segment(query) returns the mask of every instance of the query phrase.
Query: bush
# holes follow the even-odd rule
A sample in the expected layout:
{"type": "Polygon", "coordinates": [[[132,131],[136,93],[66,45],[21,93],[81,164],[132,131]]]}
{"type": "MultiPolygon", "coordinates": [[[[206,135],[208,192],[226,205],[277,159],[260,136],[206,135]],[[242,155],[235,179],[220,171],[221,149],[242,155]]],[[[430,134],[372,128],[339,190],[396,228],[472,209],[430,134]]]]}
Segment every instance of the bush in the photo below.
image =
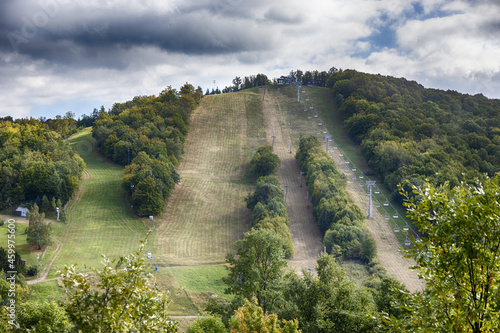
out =
{"type": "Polygon", "coordinates": [[[27,276],[35,276],[37,273],[37,267],[36,265],[33,265],[29,266],[25,274],[27,276]]]}
{"type": "Polygon", "coordinates": [[[281,161],[277,155],[272,152],[272,146],[268,145],[258,147],[255,154],[250,163],[250,167],[252,172],[256,178],[263,176],[273,175],[281,164],[281,161]]]}

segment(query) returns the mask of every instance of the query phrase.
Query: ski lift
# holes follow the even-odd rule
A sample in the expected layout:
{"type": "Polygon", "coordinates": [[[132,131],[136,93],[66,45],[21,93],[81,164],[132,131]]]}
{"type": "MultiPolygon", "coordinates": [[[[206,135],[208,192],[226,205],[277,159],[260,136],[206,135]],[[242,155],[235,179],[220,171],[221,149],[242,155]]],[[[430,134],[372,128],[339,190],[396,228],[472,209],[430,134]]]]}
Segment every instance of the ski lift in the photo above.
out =
{"type": "Polygon", "coordinates": [[[353,168],[352,171],[355,172],[358,170],[355,168],[353,168]]]}
{"type": "Polygon", "coordinates": [[[312,127],[315,128],[316,126],[315,122],[314,124],[313,122],[312,127]]]}
{"type": "Polygon", "coordinates": [[[336,146],[334,146],[333,149],[336,150],[339,148],[336,146]]]}
{"type": "Polygon", "coordinates": [[[307,101],[309,101],[309,98],[304,99],[307,101]]]}
{"type": "Polygon", "coordinates": [[[345,156],[341,153],[341,154],[338,155],[341,157],[345,156]]]}
{"type": "Polygon", "coordinates": [[[381,206],[379,202],[375,202],[375,206],[376,208],[380,208],[380,206],[381,206]]]}
{"type": "Polygon", "coordinates": [[[364,177],[363,173],[362,175],[359,176],[360,179],[363,179],[364,177]]]}
{"type": "Polygon", "coordinates": [[[327,134],[327,131],[325,130],[324,129],[323,134],[327,134]]]}
{"type": "Polygon", "coordinates": [[[356,177],[355,176],[351,178],[352,180],[356,180],[356,177]]]}
{"type": "Polygon", "coordinates": [[[400,231],[400,229],[398,225],[396,224],[395,223],[394,231],[395,233],[399,233],[400,231]]]}
{"type": "Polygon", "coordinates": [[[317,135],[320,135],[321,134],[320,131],[317,131],[317,135]]]}
{"type": "Polygon", "coordinates": [[[384,218],[385,220],[389,220],[390,218],[388,214],[386,213],[385,212],[384,218]]]}
{"type": "Polygon", "coordinates": [[[393,216],[394,219],[397,219],[398,218],[398,214],[396,212],[393,216]]]}
{"type": "Polygon", "coordinates": [[[389,207],[389,202],[386,200],[383,204],[383,206],[387,207],[388,205],[389,207]]]}
{"type": "Polygon", "coordinates": [[[321,121],[317,123],[319,124],[317,125],[322,126],[322,122],[321,121]]]}
{"type": "Polygon", "coordinates": [[[364,187],[364,184],[362,183],[358,184],[361,186],[359,187],[364,187]]]}
{"type": "Polygon", "coordinates": [[[313,106],[310,106],[311,111],[313,108],[313,106]]]}
{"type": "Polygon", "coordinates": [[[348,173],[349,171],[348,167],[347,169],[346,167],[344,170],[345,173],[348,173]]]}
{"type": "Polygon", "coordinates": [[[404,231],[408,231],[409,230],[409,226],[407,222],[403,228],[404,231]]]}
{"type": "Polygon", "coordinates": [[[411,244],[411,242],[409,238],[408,237],[407,235],[404,242],[405,247],[406,246],[410,246],[411,244]]]}
{"type": "Polygon", "coordinates": [[[377,188],[379,187],[376,188],[374,193],[376,194],[380,194],[380,190],[377,188]]]}

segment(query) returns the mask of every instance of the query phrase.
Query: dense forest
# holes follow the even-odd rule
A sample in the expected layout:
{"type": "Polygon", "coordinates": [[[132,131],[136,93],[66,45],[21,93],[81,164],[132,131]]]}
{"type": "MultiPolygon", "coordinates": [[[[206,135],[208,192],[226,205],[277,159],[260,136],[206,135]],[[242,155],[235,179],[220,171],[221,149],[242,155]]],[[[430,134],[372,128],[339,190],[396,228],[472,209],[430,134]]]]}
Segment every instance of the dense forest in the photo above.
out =
{"type": "Polygon", "coordinates": [[[0,120],[0,175],[0,207],[4,209],[23,202],[35,202],[45,210],[50,209],[49,201],[55,203],[59,201],[63,204],[67,202],[76,190],[85,165],[83,159],[63,140],[63,136],[69,135],[77,130],[76,123],[71,117],[59,117],[53,120],[46,120],[24,119],[13,121],[10,117],[0,120]]]}
{"type": "Polygon", "coordinates": [[[472,96],[448,90],[427,89],[418,83],[401,78],[365,74],[352,70],[332,72],[327,82],[327,86],[331,87],[346,128],[352,137],[361,144],[362,151],[369,164],[393,193],[394,199],[402,200],[396,186],[408,179],[411,184],[422,185],[425,178],[438,185],[448,181],[452,186],[456,186],[464,179],[469,180],[482,177],[486,174],[491,176],[500,170],[500,100],[488,99],[480,94],[472,96]]]}
{"type": "Polygon", "coordinates": [[[116,163],[127,166],[123,180],[123,185],[131,194],[131,202],[137,214],[141,216],[156,215],[163,209],[164,199],[168,198],[172,189],[180,179],[175,169],[183,150],[183,146],[189,127],[190,114],[198,104],[203,95],[201,88],[195,90],[193,86],[187,83],[178,92],[170,87],[164,90],[157,96],[137,96],[133,100],[122,103],[115,103],[109,112],[102,112],[93,124],[93,136],[101,153],[116,163]]]}

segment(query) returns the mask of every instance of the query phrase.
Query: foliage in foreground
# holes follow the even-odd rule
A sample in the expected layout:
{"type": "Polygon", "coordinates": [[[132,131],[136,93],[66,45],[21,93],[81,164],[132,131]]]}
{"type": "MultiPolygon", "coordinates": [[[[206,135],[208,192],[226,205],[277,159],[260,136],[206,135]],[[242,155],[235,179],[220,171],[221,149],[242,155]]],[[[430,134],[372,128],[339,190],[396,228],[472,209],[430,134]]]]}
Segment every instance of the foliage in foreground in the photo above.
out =
{"type": "Polygon", "coordinates": [[[117,260],[110,260],[104,257],[102,269],[91,269],[89,273],[78,272],[76,265],[66,266],[61,275],[69,300],[66,306],[66,310],[76,329],[85,332],[128,332],[132,331],[143,332],[178,332],[177,324],[168,317],[167,311],[170,301],[169,296],[158,291],[150,275],[146,274],[146,267],[142,252],[144,247],[144,241],[141,245],[136,253],[121,257],[117,260]]]}
{"type": "Polygon", "coordinates": [[[402,320],[389,319],[389,325],[396,330],[404,327],[408,332],[496,332],[500,330],[500,314],[498,310],[500,299],[500,228],[500,174],[492,178],[485,177],[483,182],[477,181],[471,184],[463,183],[459,186],[453,188],[447,183],[438,187],[433,186],[426,182],[422,188],[413,187],[412,198],[406,192],[408,213],[425,236],[409,252],[416,262],[422,277],[427,281],[427,289],[421,294],[412,295],[408,305],[411,314],[402,320]]]}

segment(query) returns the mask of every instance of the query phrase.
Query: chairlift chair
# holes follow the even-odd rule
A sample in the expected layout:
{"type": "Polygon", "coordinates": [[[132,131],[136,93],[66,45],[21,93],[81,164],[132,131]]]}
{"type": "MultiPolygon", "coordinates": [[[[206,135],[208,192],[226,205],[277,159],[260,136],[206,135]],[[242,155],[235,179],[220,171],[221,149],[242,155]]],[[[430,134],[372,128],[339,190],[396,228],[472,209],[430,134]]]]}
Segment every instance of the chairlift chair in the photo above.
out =
{"type": "Polygon", "coordinates": [[[400,231],[400,229],[398,225],[396,224],[395,223],[394,231],[395,233],[399,233],[400,231]]]}
{"type": "Polygon", "coordinates": [[[407,235],[404,242],[405,246],[410,246],[411,244],[411,242],[409,238],[408,237],[407,235]]]}
{"type": "Polygon", "coordinates": [[[394,219],[397,219],[398,218],[398,214],[395,213],[393,216],[394,219]]]}
{"type": "Polygon", "coordinates": [[[384,218],[385,220],[389,220],[390,218],[388,214],[386,213],[385,212],[384,218]]]}
{"type": "Polygon", "coordinates": [[[375,202],[375,206],[376,208],[380,208],[380,206],[381,206],[379,202],[375,202]]]}
{"type": "Polygon", "coordinates": [[[383,206],[387,207],[388,205],[389,207],[389,202],[387,201],[386,200],[383,204],[383,206]]]}
{"type": "Polygon", "coordinates": [[[403,228],[404,231],[408,231],[409,230],[409,226],[407,222],[403,228]]]}

